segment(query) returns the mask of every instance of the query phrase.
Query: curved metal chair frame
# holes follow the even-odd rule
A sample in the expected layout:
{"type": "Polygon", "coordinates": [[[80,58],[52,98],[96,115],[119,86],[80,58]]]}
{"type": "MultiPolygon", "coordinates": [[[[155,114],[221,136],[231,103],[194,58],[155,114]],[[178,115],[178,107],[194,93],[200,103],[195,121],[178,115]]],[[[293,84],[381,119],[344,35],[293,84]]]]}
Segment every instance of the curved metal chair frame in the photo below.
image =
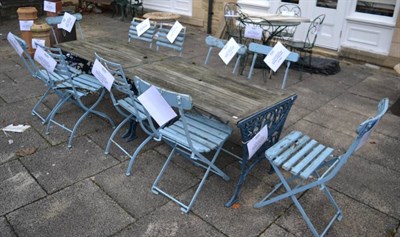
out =
{"type": "Polygon", "coordinates": [[[107,114],[95,110],[95,108],[101,101],[105,94],[106,90],[95,77],[84,73],[76,74],[72,73],[69,66],[66,63],[65,58],[60,48],[54,48],[38,45],[37,46],[42,48],[53,58],[58,62],[54,72],[48,72],[48,76],[49,82],[52,86],[52,90],[59,96],[59,100],[50,113],[46,130],[46,134],[49,134],[50,129],[52,122],[67,131],[71,133],[68,143],[68,148],[72,148],[72,140],[79,126],[85,117],[89,116],[89,113],[93,113],[106,119],[109,120],[113,127],[115,126],[113,121],[107,114]],[[71,129],[60,123],[55,120],[55,116],[66,102],[71,102],[80,107],[84,112],[71,129]],[[82,102],[82,98],[94,93],[99,93],[99,97],[97,99],[92,105],[88,106],[82,102]]]}
{"type": "MultiPolygon", "coordinates": [[[[211,36],[207,36],[205,40],[206,44],[210,47],[209,48],[204,64],[206,65],[207,64],[213,48],[217,48],[222,49],[225,45],[227,41],[228,40],[219,39],[215,37],[211,36]]],[[[240,48],[236,55],[238,55],[233,71],[231,72],[235,74],[238,68],[240,61],[243,58],[241,57],[246,57],[247,53],[247,47],[244,45],[240,44],[240,48]]]]}
{"type": "Polygon", "coordinates": [[[243,25],[238,21],[240,14],[242,14],[240,10],[241,8],[237,3],[233,2],[229,2],[224,5],[224,16],[226,31],[227,36],[228,34],[228,39],[232,37],[239,43],[242,43],[244,30],[243,25]]]}
{"type": "Polygon", "coordinates": [[[347,162],[353,153],[363,146],[374,128],[381,119],[388,109],[389,100],[385,98],[379,102],[377,111],[375,116],[365,121],[359,125],[356,131],[357,135],[345,153],[341,155],[337,155],[334,149],[321,144],[299,131],[293,131],[265,152],[265,156],[278,176],[280,181],[269,194],[265,196],[262,200],[254,205],[255,208],[260,208],[271,204],[286,198],[290,198],[298,209],[309,228],[314,236],[324,236],[332,225],[335,220],[341,221],[342,217],[342,212],[329,191],[326,184],[334,178],[340,170],[347,162]],[[310,189],[318,186],[323,190],[328,199],[336,210],[336,212],[321,234],[318,233],[305,211],[297,199],[296,195],[310,189]],[[285,178],[279,167],[291,173],[291,177],[285,178]],[[282,186],[286,189],[285,193],[273,196],[282,186]]]}
{"type": "Polygon", "coordinates": [[[320,31],[325,18],[325,14],[321,15],[317,16],[310,24],[304,41],[290,41],[286,42],[286,45],[293,50],[297,50],[298,51],[305,56],[307,53],[310,54],[309,66],[310,64],[311,66],[312,50],[314,46],[318,35],[320,31]]]}
{"type": "MultiPolygon", "coordinates": [[[[179,111],[179,115],[178,119],[159,128],[159,132],[163,140],[173,148],[154,183],[151,189],[154,194],[162,194],[170,199],[179,205],[184,213],[188,213],[193,205],[207,178],[211,171],[226,180],[230,178],[214,164],[221,150],[223,145],[232,132],[232,128],[228,125],[215,120],[215,119],[196,113],[192,113],[184,112],[192,109],[192,100],[190,96],[158,88],[159,91],[168,104],[179,111]],[[178,153],[189,160],[196,165],[206,170],[193,196],[187,205],[158,186],[158,183],[162,177],[172,159],[176,153],[178,153]],[[213,158],[209,159],[202,154],[207,153],[214,151],[213,158]]],[[[147,90],[151,85],[135,76],[135,84],[140,94],[147,90]]]]}
{"type": "Polygon", "coordinates": [[[137,156],[144,146],[153,138],[159,141],[159,135],[157,130],[151,121],[151,117],[150,116],[137,99],[131,84],[128,82],[121,64],[109,61],[103,58],[96,53],[96,58],[115,78],[112,88],[124,94],[121,98],[117,98],[111,90],[110,92],[110,96],[117,111],[126,118],[113,130],[106,147],[105,154],[108,154],[111,148],[112,143],[114,144],[130,158],[130,160],[126,174],[128,177],[131,173],[131,169],[137,156]],[[133,154],[131,154],[120,144],[113,140],[121,128],[130,121],[131,123],[129,130],[123,137],[128,138],[128,141],[137,137],[127,137],[136,130],[137,122],[141,126],[142,130],[149,136],[136,148],[133,154]]]}
{"type": "Polygon", "coordinates": [[[141,9],[141,14],[142,16],[144,12],[143,1],[141,0],[128,0],[128,8],[131,13],[132,17],[138,16],[138,13],[140,7],[141,9]]]}
{"type": "MultiPolygon", "coordinates": [[[[276,14],[283,14],[287,12],[290,12],[294,14],[294,16],[296,16],[300,17],[301,15],[301,8],[296,4],[283,4],[279,6],[276,11],[276,14]]],[[[275,37],[277,37],[285,41],[290,40],[292,40],[294,35],[297,28],[297,26],[290,26],[292,27],[287,27],[275,37]]]]}

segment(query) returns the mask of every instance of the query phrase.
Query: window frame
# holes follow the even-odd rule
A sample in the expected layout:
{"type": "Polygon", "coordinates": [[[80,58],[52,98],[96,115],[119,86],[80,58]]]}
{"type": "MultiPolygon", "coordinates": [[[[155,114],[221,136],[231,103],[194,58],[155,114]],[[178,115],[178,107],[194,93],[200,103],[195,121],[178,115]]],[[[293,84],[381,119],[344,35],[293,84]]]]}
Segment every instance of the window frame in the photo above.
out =
{"type": "Polygon", "coordinates": [[[348,17],[348,18],[353,19],[357,19],[362,20],[366,22],[372,22],[381,23],[385,25],[395,26],[397,18],[399,13],[400,5],[400,0],[396,0],[395,3],[394,13],[393,16],[385,16],[372,14],[370,13],[356,12],[356,8],[358,0],[353,0],[351,3],[350,13],[348,17]]]}

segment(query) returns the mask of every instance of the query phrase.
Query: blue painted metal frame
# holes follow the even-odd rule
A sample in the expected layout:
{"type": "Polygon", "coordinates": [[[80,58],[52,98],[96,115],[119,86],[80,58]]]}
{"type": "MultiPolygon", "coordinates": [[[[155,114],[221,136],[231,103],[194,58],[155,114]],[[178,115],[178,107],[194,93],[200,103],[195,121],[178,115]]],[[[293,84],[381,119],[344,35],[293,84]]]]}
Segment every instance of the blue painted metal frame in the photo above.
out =
{"type": "Polygon", "coordinates": [[[229,207],[238,201],[238,197],[241,188],[247,176],[260,161],[264,159],[264,151],[273,145],[278,141],[289,112],[293,104],[297,97],[297,95],[293,95],[278,103],[257,113],[250,116],[249,117],[238,122],[237,126],[240,130],[243,147],[243,153],[241,163],[241,171],[238,183],[237,183],[235,191],[230,199],[224,206],[229,207]],[[268,139],[253,157],[249,161],[248,156],[247,144],[265,125],[268,125],[268,139]]]}

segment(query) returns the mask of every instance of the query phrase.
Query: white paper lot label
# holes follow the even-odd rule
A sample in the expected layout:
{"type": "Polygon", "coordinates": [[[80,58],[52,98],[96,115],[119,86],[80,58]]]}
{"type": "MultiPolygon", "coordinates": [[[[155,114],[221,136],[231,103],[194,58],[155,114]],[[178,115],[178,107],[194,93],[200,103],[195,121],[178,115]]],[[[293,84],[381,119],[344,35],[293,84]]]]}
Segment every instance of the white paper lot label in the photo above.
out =
{"type": "Polygon", "coordinates": [[[251,159],[252,157],[265,142],[267,141],[268,137],[268,125],[266,125],[247,143],[247,147],[249,155],[248,159],[251,159]]]}
{"type": "Polygon", "coordinates": [[[247,24],[245,28],[245,31],[244,36],[247,38],[255,39],[257,40],[261,40],[262,38],[263,29],[260,26],[252,24],[247,24]]]}
{"type": "Polygon", "coordinates": [[[111,91],[111,88],[113,83],[115,79],[109,71],[96,59],[93,65],[92,69],[92,73],[101,83],[108,91],[111,91]]]}
{"type": "Polygon", "coordinates": [[[162,96],[158,90],[158,89],[153,86],[152,86],[137,98],[140,102],[152,117],[157,123],[160,126],[162,126],[169,121],[177,116],[175,112],[167,102],[162,96]]]}
{"type": "Polygon", "coordinates": [[[10,32],[9,32],[7,36],[7,39],[8,41],[15,50],[20,57],[21,55],[23,51],[23,50],[21,46],[16,39],[14,35],[10,32]]]}
{"type": "Polygon", "coordinates": [[[183,27],[177,20],[170,30],[167,35],[167,39],[172,43],[173,43],[183,28],[183,27]]]}
{"type": "Polygon", "coordinates": [[[75,23],[76,19],[77,18],[68,13],[65,13],[60,24],[56,25],[59,26],[57,27],[63,29],[69,32],[71,32],[72,29],[75,23]]]}
{"type": "Polygon", "coordinates": [[[40,47],[38,47],[35,52],[34,59],[48,71],[51,72],[53,72],[57,64],[57,62],[46,52],[40,47]]]}
{"type": "Polygon", "coordinates": [[[34,49],[38,48],[35,46],[37,45],[45,46],[45,41],[44,39],[32,38],[32,48],[34,49]]]}
{"type": "Polygon", "coordinates": [[[143,21],[136,26],[136,30],[139,37],[140,36],[147,31],[150,27],[150,21],[148,17],[147,19],[143,21]]]}
{"type": "Polygon", "coordinates": [[[240,47],[233,38],[231,38],[219,53],[219,57],[223,60],[226,65],[228,64],[238,51],[240,48],[240,47]]]}
{"type": "Polygon", "coordinates": [[[26,21],[19,21],[20,31],[29,31],[32,29],[30,29],[34,22],[33,20],[30,20],[26,21]]]}
{"type": "Polygon", "coordinates": [[[285,48],[279,41],[272,49],[265,58],[264,61],[275,73],[277,70],[286,59],[287,57],[290,53],[290,51],[285,48]]]}
{"type": "Polygon", "coordinates": [[[56,3],[54,2],[44,1],[44,11],[55,13],[56,11],[56,3]]]}

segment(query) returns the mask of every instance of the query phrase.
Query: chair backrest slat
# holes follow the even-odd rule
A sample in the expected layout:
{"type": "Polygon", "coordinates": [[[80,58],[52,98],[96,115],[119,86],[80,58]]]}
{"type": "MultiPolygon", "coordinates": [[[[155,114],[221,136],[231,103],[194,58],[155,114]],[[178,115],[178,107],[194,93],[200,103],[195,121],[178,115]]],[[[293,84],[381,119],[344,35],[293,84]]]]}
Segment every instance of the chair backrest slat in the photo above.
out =
{"type": "Polygon", "coordinates": [[[171,48],[180,52],[180,56],[182,54],[184,47],[184,43],[186,35],[186,27],[183,27],[181,31],[178,35],[176,39],[171,43],[168,39],[167,36],[173,25],[168,23],[161,23],[159,30],[158,28],[157,39],[157,50],[158,50],[160,45],[161,46],[171,48]]]}
{"type": "MultiPolygon", "coordinates": [[[[272,49],[273,47],[252,42],[249,46],[249,51],[254,53],[267,55],[272,49]]],[[[290,52],[290,53],[286,59],[287,61],[296,62],[297,62],[299,58],[299,54],[298,53],[290,52]]]]}
{"type": "Polygon", "coordinates": [[[138,36],[138,33],[136,29],[136,26],[144,21],[146,19],[137,18],[133,18],[133,19],[131,22],[131,23],[128,34],[128,42],[129,42],[133,39],[139,40],[147,42],[150,42],[150,48],[152,47],[152,43],[157,30],[157,23],[152,21],[150,21],[150,28],[145,32],[142,35],[138,36]]]}

